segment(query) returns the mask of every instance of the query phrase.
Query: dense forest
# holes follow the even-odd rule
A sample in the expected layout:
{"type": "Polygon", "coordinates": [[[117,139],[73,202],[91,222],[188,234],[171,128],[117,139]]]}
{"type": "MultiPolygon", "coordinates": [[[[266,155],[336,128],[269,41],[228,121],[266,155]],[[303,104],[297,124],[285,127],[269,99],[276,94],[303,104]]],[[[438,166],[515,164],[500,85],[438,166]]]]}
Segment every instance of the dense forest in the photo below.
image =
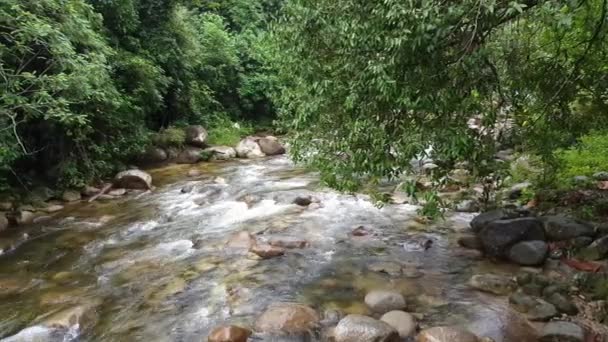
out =
{"type": "MultiPolygon", "coordinates": [[[[431,147],[446,171],[457,161],[472,161],[477,175],[484,176],[495,171],[491,158],[501,148],[516,146],[537,156],[548,174],[588,173],[607,164],[603,156],[594,156],[593,165],[559,165],[565,148],[575,145],[583,135],[592,134],[587,140],[605,147],[608,103],[608,31],[606,1],[501,1],[497,0],[423,1],[291,0],[287,1],[119,0],[3,0],[0,9],[0,47],[2,90],[0,101],[0,170],[3,184],[26,185],[39,178],[66,187],[81,187],[91,180],[110,175],[147,147],[158,133],[189,124],[201,124],[217,134],[217,141],[232,142],[227,136],[246,135],[251,126],[278,118],[276,127],[292,138],[292,156],[322,170],[326,183],[347,190],[409,171],[411,159],[431,147]],[[471,120],[476,120],[482,129],[471,129],[471,120]]],[[[575,164],[580,158],[569,154],[575,164]]]]}

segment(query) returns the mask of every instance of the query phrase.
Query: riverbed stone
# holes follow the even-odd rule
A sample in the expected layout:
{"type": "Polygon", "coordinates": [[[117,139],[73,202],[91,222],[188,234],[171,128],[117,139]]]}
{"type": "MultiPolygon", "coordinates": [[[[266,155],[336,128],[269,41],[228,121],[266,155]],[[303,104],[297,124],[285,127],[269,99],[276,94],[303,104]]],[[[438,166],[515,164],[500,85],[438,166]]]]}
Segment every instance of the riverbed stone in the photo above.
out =
{"type": "Polygon", "coordinates": [[[146,189],[144,190],[152,189],[152,176],[146,172],[138,169],[131,169],[129,170],[120,172],[115,176],[114,180],[114,184],[116,187],[128,189],[146,189]]]}
{"type": "Polygon", "coordinates": [[[510,247],[521,241],[545,240],[545,234],[542,223],[539,219],[529,217],[525,218],[519,218],[493,221],[486,225],[478,234],[481,240],[485,252],[490,255],[496,257],[506,256],[510,247]]]}
{"type": "Polygon", "coordinates": [[[339,322],[334,331],[334,338],[336,342],[399,342],[399,334],[396,329],[387,323],[367,316],[352,314],[346,316],[339,322]]]}
{"type": "Polygon", "coordinates": [[[211,160],[227,160],[231,159],[236,158],[237,154],[236,150],[232,147],[228,146],[214,146],[206,149],[204,151],[211,153],[211,160]]]}
{"type": "Polygon", "coordinates": [[[86,186],[81,190],[81,194],[84,196],[90,197],[95,195],[99,193],[101,191],[99,188],[92,186],[86,186]]]}
{"type": "Polygon", "coordinates": [[[268,245],[289,249],[297,249],[304,248],[310,245],[307,240],[295,237],[285,236],[275,236],[268,239],[268,245]]]}
{"type": "Polygon", "coordinates": [[[510,293],[514,291],[517,287],[516,282],[510,277],[491,274],[479,274],[477,275],[473,275],[469,282],[469,285],[474,288],[483,292],[486,292],[498,295],[505,295],[510,293]]]}
{"type": "Polygon", "coordinates": [[[598,239],[582,250],[581,254],[584,259],[593,261],[602,259],[608,256],[608,236],[605,236],[598,239]]]}
{"type": "Polygon", "coordinates": [[[542,330],[539,340],[541,342],[585,342],[585,333],[582,327],[576,324],[571,322],[561,321],[554,321],[546,324],[542,330]]]}
{"type": "Polygon", "coordinates": [[[365,297],[365,302],[368,307],[373,311],[378,313],[383,314],[390,311],[404,309],[406,306],[406,302],[402,294],[394,291],[384,290],[371,290],[365,297]]]}
{"type": "Polygon", "coordinates": [[[247,338],[252,334],[251,330],[241,327],[233,325],[223,326],[215,328],[210,334],[208,338],[208,342],[245,342],[249,339],[247,338]]]}
{"type": "Polygon", "coordinates": [[[251,137],[248,137],[241,140],[238,144],[235,149],[239,158],[256,158],[263,157],[266,155],[262,151],[259,145],[255,139],[251,137]]]}
{"type": "Polygon", "coordinates": [[[478,215],[469,223],[473,231],[477,233],[487,226],[491,222],[503,219],[508,219],[517,218],[518,216],[517,214],[511,211],[504,209],[497,209],[485,212],[478,215]]]}
{"type": "Polygon", "coordinates": [[[230,236],[226,244],[227,248],[248,250],[256,244],[256,239],[254,235],[246,231],[242,231],[233,234],[230,236]]]}
{"type": "Polygon", "coordinates": [[[434,327],[421,331],[416,340],[418,342],[478,342],[477,336],[467,330],[461,328],[455,327],[434,327]]]}
{"type": "Polygon", "coordinates": [[[310,205],[313,201],[313,200],[312,196],[298,196],[294,199],[293,203],[300,206],[306,206],[310,205]]]}
{"type": "Polygon", "coordinates": [[[415,334],[417,325],[415,317],[411,314],[403,311],[396,310],[388,312],[381,317],[380,320],[387,323],[397,331],[402,338],[406,338],[415,334]]]}
{"type": "Polygon", "coordinates": [[[549,250],[547,242],[536,240],[534,241],[523,241],[516,244],[511,247],[508,254],[508,258],[512,261],[518,264],[526,266],[536,266],[542,264],[545,260],[547,256],[549,250]]]}
{"type": "Polygon", "coordinates": [[[60,211],[64,209],[64,206],[56,204],[51,204],[41,210],[47,213],[54,213],[60,211]]]}
{"type": "Polygon", "coordinates": [[[368,266],[368,269],[373,272],[384,273],[396,277],[402,275],[402,271],[403,267],[401,264],[395,262],[385,261],[376,262],[372,263],[368,266]]]}
{"type": "Polygon", "coordinates": [[[36,216],[33,212],[25,210],[22,210],[17,213],[15,217],[16,223],[19,225],[25,225],[33,223],[34,220],[36,216]]]}
{"type": "Polygon", "coordinates": [[[546,321],[556,316],[559,313],[554,305],[544,300],[537,297],[528,295],[521,292],[515,292],[509,297],[509,301],[517,311],[524,313],[529,321],[546,321]]]}
{"type": "Polygon", "coordinates": [[[469,213],[478,212],[480,209],[478,202],[474,200],[468,199],[467,200],[459,201],[461,202],[457,203],[454,209],[457,212],[464,212],[469,213]]]}
{"type": "Polygon", "coordinates": [[[69,190],[65,190],[62,195],[62,199],[67,202],[75,202],[80,200],[81,199],[81,195],[79,191],[69,190]]]}
{"type": "Polygon", "coordinates": [[[568,240],[582,236],[594,236],[594,227],[590,224],[570,217],[559,215],[549,216],[543,218],[547,238],[551,241],[563,241],[568,240]]]}
{"type": "Polygon", "coordinates": [[[9,201],[0,201],[0,211],[11,211],[14,207],[14,206],[13,202],[9,201]]]}
{"type": "Polygon", "coordinates": [[[568,297],[558,292],[555,292],[546,298],[547,302],[552,303],[559,312],[564,313],[568,315],[575,315],[578,313],[578,309],[568,297]]]}
{"type": "Polygon", "coordinates": [[[90,328],[94,325],[97,319],[96,306],[93,304],[83,304],[61,310],[40,319],[41,325],[51,328],[60,329],[64,329],[66,330],[78,324],[80,329],[84,330],[90,328]]]}
{"type": "Polygon", "coordinates": [[[205,147],[207,142],[208,134],[207,130],[203,127],[199,125],[192,125],[185,128],[185,136],[186,134],[185,140],[186,144],[193,146],[200,147],[205,147]]]}
{"type": "Polygon", "coordinates": [[[168,159],[168,155],[166,151],[163,149],[159,147],[153,146],[149,146],[146,150],[143,156],[143,160],[146,162],[153,163],[160,163],[168,159]]]}
{"type": "Polygon", "coordinates": [[[19,293],[27,289],[29,282],[24,278],[18,277],[4,276],[0,278],[0,297],[18,294],[19,293]]]}
{"type": "Polygon", "coordinates": [[[269,244],[259,244],[259,243],[254,245],[250,248],[250,252],[255,254],[264,259],[268,259],[284,255],[287,249],[281,247],[273,246],[269,244]]]}
{"type": "Polygon", "coordinates": [[[201,148],[193,147],[187,147],[181,151],[175,160],[176,163],[181,164],[195,164],[199,162],[203,159],[203,151],[201,148]]]}
{"type": "Polygon", "coordinates": [[[468,249],[481,250],[483,249],[483,245],[481,241],[476,235],[468,234],[466,235],[460,236],[457,241],[457,242],[460,246],[468,249]]]}
{"type": "Polygon", "coordinates": [[[258,140],[258,143],[262,152],[266,155],[270,156],[284,154],[285,152],[285,148],[276,140],[274,139],[262,138],[258,140]]]}
{"type": "Polygon", "coordinates": [[[320,318],[317,312],[312,308],[304,304],[292,303],[275,303],[266,309],[266,310],[257,320],[255,324],[255,330],[264,333],[282,333],[295,334],[307,332],[317,327],[320,322],[320,318]]]}
{"type": "Polygon", "coordinates": [[[187,184],[179,191],[184,194],[192,192],[194,188],[194,185],[192,184],[187,184]]]}
{"type": "Polygon", "coordinates": [[[0,233],[8,229],[9,226],[9,222],[5,214],[0,212],[0,233]]]}

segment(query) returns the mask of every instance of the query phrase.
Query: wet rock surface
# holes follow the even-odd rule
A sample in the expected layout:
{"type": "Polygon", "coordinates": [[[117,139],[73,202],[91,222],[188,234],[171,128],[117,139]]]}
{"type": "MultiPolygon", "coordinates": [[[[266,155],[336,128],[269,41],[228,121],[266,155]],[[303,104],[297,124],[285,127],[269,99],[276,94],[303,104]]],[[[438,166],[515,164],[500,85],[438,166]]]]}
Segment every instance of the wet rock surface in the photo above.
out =
{"type": "Polygon", "coordinates": [[[342,319],[334,330],[334,337],[336,342],[399,342],[399,334],[396,329],[395,329],[386,323],[367,316],[358,315],[349,315],[342,319]]]}
{"type": "Polygon", "coordinates": [[[317,312],[310,307],[302,304],[290,303],[277,303],[270,306],[257,320],[255,326],[257,331],[265,333],[285,333],[294,334],[307,332],[317,327],[320,322],[320,318],[317,312]]]}

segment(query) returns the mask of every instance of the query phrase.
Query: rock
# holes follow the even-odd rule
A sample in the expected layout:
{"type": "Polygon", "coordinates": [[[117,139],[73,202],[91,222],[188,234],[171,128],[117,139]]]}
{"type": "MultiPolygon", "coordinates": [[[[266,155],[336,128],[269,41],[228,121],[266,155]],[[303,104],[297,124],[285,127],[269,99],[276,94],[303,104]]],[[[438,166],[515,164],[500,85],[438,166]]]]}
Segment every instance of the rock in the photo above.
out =
{"type": "Polygon", "coordinates": [[[473,235],[466,235],[458,238],[457,243],[462,247],[470,249],[478,250],[482,250],[483,246],[481,241],[477,236],[473,235]]]}
{"type": "Polygon", "coordinates": [[[551,241],[563,241],[582,236],[594,236],[594,230],[593,225],[564,216],[557,215],[555,216],[548,216],[543,218],[543,220],[547,238],[551,241]]]}
{"type": "Polygon", "coordinates": [[[224,326],[215,328],[211,333],[208,338],[208,342],[247,342],[248,337],[253,333],[248,329],[237,326],[231,325],[229,326],[224,326]]]}
{"type": "Polygon", "coordinates": [[[108,195],[117,197],[124,196],[126,193],[127,192],[126,189],[122,188],[117,188],[119,189],[115,189],[108,191],[108,195]]]}
{"type": "Polygon", "coordinates": [[[532,321],[547,321],[558,314],[557,310],[554,305],[536,297],[530,296],[520,292],[516,292],[509,297],[509,302],[519,311],[526,314],[526,318],[532,321]]]}
{"type": "Polygon", "coordinates": [[[510,219],[520,217],[517,213],[503,209],[498,209],[486,212],[485,212],[478,215],[472,220],[470,224],[472,229],[476,233],[480,231],[491,222],[503,219],[510,219]]]}
{"type": "Polygon", "coordinates": [[[546,259],[549,248],[547,243],[543,241],[536,240],[534,241],[523,241],[516,244],[510,248],[508,255],[509,259],[514,262],[521,265],[528,266],[536,266],[542,264],[546,259]]]}
{"type": "Polygon", "coordinates": [[[240,158],[256,158],[263,157],[266,155],[262,151],[258,143],[251,137],[247,137],[239,142],[236,148],[237,156],[240,158]]]}
{"type": "Polygon", "coordinates": [[[344,317],[342,313],[338,310],[329,309],[324,311],[322,320],[320,323],[324,326],[336,326],[343,317],[344,317]]]}
{"type": "Polygon", "coordinates": [[[187,176],[190,177],[198,177],[202,175],[202,172],[200,170],[192,169],[188,171],[187,176]]]}
{"type": "Polygon", "coordinates": [[[367,236],[371,234],[371,231],[363,226],[358,226],[360,227],[355,228],[351,233],[352,236],[356,236],[359,237],[363,236],[367,236]]]}
{"type": "Polygon", "coordinates": [[[237,154],[236,150],[232,147],[228,146],[214,146],[208,148],[203,151],[205,151],[212,154],[211,159],[212,160],[227,160],[231,159],[236,158],[237,154]]]}
{"type": "Polygon", "coordinates": [[[311,196],[299,196],[294,199],[293,203],[298,205],[301,206],[306,206],[310,205],[313,201],[311,196]]]}
{"type": "Polygon", "coordinates": [[[406,307],[406,303],[404,297],[399,293],[393,291],[381,290],[374,290],[365,295],[365,302],[368,307],[373,311],[382,314],[390,311],[403,309],[406,307]]]}
{"type": "Polygon", "coordinates": [[[429,173],[438,168],[440,167],[436,164],[431,162],[428,163],[425,163],[421,168],[423,172],[428,173],[429,173]]]}
{"type": "Polygon", "coordinates": [[[24,210],[17,213],[15,219],[18,225],[25,225],[29,224],[33,222],[36,216],[33,212],[24,210]]]}
{"type": "Polygon", "coordinates": [[[181,192],[182,193],[189,193],[193,191],[194,187],[194,185],[193,184],[189,184],[182,187],[181,192]]]}
{"type": "Polygon", "coordinates": [[[478,212],[480,208],[478,203],[474,200],[464,200],[460,202],[455,206],[455,211],[458,212],[464,212],[469,213],[474,212],[478,212]]]}
{"type": "Polygon", "coordinates": [[[186,140],[186,144],[193,146],[200,147],[205,147],[208,136],[206,129],[199,125],[193,125],[189,126],[185,129],[186,140]]]}
{"type": "Polygon", "coordinates": [[[511,246],[521,241],[545,240],[545,233],[543,227],[542,222],[535,218],[529,217],[527,218],[522,218],[499,220],[488,223],[478,234],[481,240],[485,252],[490,255],[496,257],[505,256],[511,246]]]}
{"type": "Polygon", "coordinates": [[[47,213],[54,213],[60,211],[64,209],[64,206],[56,204],[52,204],[41,210],[47,213]]]}
{"type": "Polygon", "coordinates": [[[117,174],[114,179],[114,184],[116,187],[128,189],[152,189],[152,178],[149,174],[144,171],[137,169],[133,169],[124,171],[117,174]]]}
{"type": "Polygon", "coordinates": [[[338,324],[334,331],[334,338],[336,342],[399,342],[399,333],[387,323],[370,317],[352,314],[343,318],[338,324]]]}
{"type": "Polygon", "coordinates": [[[283,154],[285,153],[285,149],[278,141],[271,139],[263,138],[258,140],[258,143],[261,150],[264,154],[270,156],[283,154]]]}
{"type": "Polygon", "coordinates": [[[602,259],[608,256],[608,235],[598,239],[585,248],[583,250],[581,253],[584,259],[593,261],[602,259]]]}
{"type": "Polygon", "coordinates": [[[455,166],[459,167],[450,172],[449,178],[458,184],[462,184],[465,185],[469,183],[471,179],[471,175],[470,171],[465,168],[461,166],[467,166],[460,163],[458,163],[462,165],[457,165],[455,166]]]}
{"type": "Polygon", "coordinates": [[[218,176],[213,179],[213,183],[218,184],[227,184],[227,182],[225,178],[221,177],[218,176]]]}
{"type": "Polygon", "coordinates": [[[52,220],[52,217],[47,215],[42,215],[44,216],[38,216],[33,219],[32,223],[35,224],[46,222],[52,220]]]}
{"type": "Polygon", "coordinates": [[[556,292],[546,298],[548,302],[555,306],[555,307],[559,312],[564,313],[568,315],[576,315],[578,312],[578,308],[564,295],[560,293],[556,292]]]}
{"type": "Polygon", "coordinates": [[[97,194],[101,191],[100,189],[92,186],[86,186],[81,192],[82,195],[89,197],[93,196],[97,194]]]}
{"type": "Polygon", "coordinates": [[[579,237],[572,239],[572,241],[571,242],[573,247],[580,248],[586,247],[592,244],[594,240],[593,239],[593,238],[586,236],[579,236],[579,237]]]}
{"type": "Polygon", "coordinates": [[[0,279],[0,297],[9,296],[17,294],[22,292],[28,288],[29,283],[25,278],[21,278],[8,276],[2,276],[0,279]]]}
{"type": "Polygon", "coordinates": [[[250,233],[245,231],[241,231],[230,236],[229,240],[226,244],[226,247],[236,249],[240,249],[249,250],[252,246],[256,245],[256,238],[250,233]]]}
{"type": "Polygon", "coordinates": [[[485,274],[483,275],[473,275],[469,282],[470,286],[478,290],[498,295],[505,295],[511,293],[518,287],[514,280],[509,277],[489,274],[485,274]]]}
{"type": "Polygon", "coordinates": [[[81,199],[81,195],[80,192],[71,190],[65,190],[62,195],[62,199],[67,202],[73,202],[78,201],[81,199]]]}
{"type": "Polygon", "coordinates": [[[41,325],[51,328],[68,330],[76,325],[78,325],[80,329],[84,330],[93,326],[97,318],[96,310],[94,305],[84,304],[58,311],[46,317],[41,319],[41,325]]]}
{"type": "Polygon", "coordinates": [[[49,188],[45,186],[38,186],[32,190],[28,197],[33,202],[45,202],[51,199],[55,196],[54,192],[49,188]]]}
{"type": "Polygon", "coordinates": [[[146,151],[144,154],[143,158],[146,162],[153,163],[159,163],[164,161],[168,159],[168,155],[166,151],[163,149],[159,147],[154,146],[150,146],[146,151]]]}
{"type": "Polygon", "coordinates": [[[598,181],[608,181],[608,172],[604,171],[600,171],[602,172],[597,172],[593,174],[593,178],[598,181]]]}
{"type": "Polygon", "coordinates": [[[320,318],[317,312],[310,307],[302,304],[292,303],[277,303],[270,306],[257,320],[255,324],[256,330],[263,333],[285,333],[292,334],[305,333],[317,327],[320,322],[320,318]]]}
{"type": "Polygon", "coordinates": [[[267,242],[272,246],[290,249],[296,249],[308,247],[310,243],[306,240],[294,237],[283,236],[279,237],[271,237],[267,242]]]}
{"type": "Polygon", "coordinates": [[[267,244],[254,244],[250,249],[251,252],[255,254],[264,259],[267,259],[284,255],[286,251],[285,248],[274,246],[267,244]]]}
{"type": "Polygon", "coordinates": [[[382,316],[380,319],[381,321],[385,322],[395,329],[399,333],[400,337],[404,338],[415,335],[417,325],[415,318],[411,314],[401,311],[390,311],[382,316]]]}
{"type": "Polygon", "coordinates": [[[416,340],[418,342],[478,342],[477,336],[470,332],[466,330],[456,327],[434,327],[421,331],[416,340]]]}
{"type": "Polygon", "coordinates": [[[175,161],[176,163],[181,164],[195,164],[199,162],[203,159],[202,154],[202,149],[194,147],[188,147],[186,148],[180,152],[175,161]]]}
{"type": "Polygon", "coordinates": [[[8,229],[9,225],[9,222],[4,213],[0,213],[0,233],[8,229]]]}
{"type": "Polygon", "coordinates": [[[508,195],[509,199],[517,199],[522,196],[523,191],[531,187],[532,184],[529,182],[524,182],[513,185],[510,189],[509,188],[508,195]]]}
{"type": "Polygon", "coordinates": [[[400,264],[393,262],[377,262],[370,264],[368,267],[369,270],[375,272],[384,273],[393,276],[398,276],[402,275],[402,270],[403,266],[400,264]]]}
{"type": "Polygon", "coordinates": [[[507,150],[502,150],[497,152],[495,155],[496,158],[505,161],[510,161],[514,159],[513,154],[514,156],[515,151],[512,149],[505,149],[507,150]]]}
{"type": "Polygon", "coordinates": [[[571,322],[561,321],[554,321],[546,324],[543,329],[540,336],[539,341],[542,342],[585,342],[585,334],[584,330],[580,326],[576,324],[571,322]]]}
{"type": "Polygon", "coordinates": [[[12,202],[10,201],[0,201],[0,211],[10,211],[12,210],[14,206],[12,202]]]}

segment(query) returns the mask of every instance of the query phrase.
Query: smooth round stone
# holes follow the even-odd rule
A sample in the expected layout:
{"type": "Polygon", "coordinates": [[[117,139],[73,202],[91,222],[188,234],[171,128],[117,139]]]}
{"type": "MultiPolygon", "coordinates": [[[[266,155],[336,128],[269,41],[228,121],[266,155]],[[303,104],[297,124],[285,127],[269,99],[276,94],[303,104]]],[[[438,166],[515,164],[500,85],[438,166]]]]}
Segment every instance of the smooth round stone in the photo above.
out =
{"type": "Polygon", "coordinates": [[[460,328],[454,327],[434,327],[421,331],[416,340],[418,342],[478,342],[478,337],[472,333],[466,330],[460,328]]]}
{"type": "Polygon", "coordinates": [[[388,324],[384,322],[367,316],[351,314],[342,319],[338,324],[334,331],[334,338],[336,342],[399,342],[400,338],[398,332],[388,324]]]}
{"type": "Polygon", "coordinates": [[[543,241],[538,240],[534,241],[523,241],[516,244],[510,249],[508,256],[510,260],[518,264],[526,266],[534,266],[542,264],[545,260],[549,251],[548,244],[543,241]]]}
{"type": "Polygon", "coordinates": [[[237,326],[231,325],[229,326],[224,326],[215,328],[211,333],[208,338],[208,342],[246,342],[248,338],[252,332],[248,329],[237,326]]]}
{"type": "Polygon", "coordinates": [[[373,311],[379,313],[384,313],[395,310],[399,310],[405,308],[406,304],[404,297],[399,293],[393,291],[379,290],[373,290],[366,295],[365,300],[366,305],[373,311]]]}
{"type": "Polygon", "coordinates": [[[277,303],[272,305],[260,316],[256,322],[256,330],[265,333],[290,333],[295,334],[309,331],[318,325],[320,321],[320,317],[316,311],[310,307],[302,304],[290,303],[277,303]]]}
{"type": "Polygon", "coordinates": [[[406,312],[402,311],[390,311],[382,316],[380,320],[385,322],[398,331],[400,337],[405,338],[413,335],[416,331],[416,321],[414,317],[410,314],[406,312]]]}
{"type": "Polygon", "coordinates": [[[585,341],[585,334],[584,330],[580,326],[576,324],[571,322],[559,321],[554,321],[546,324],[542,331],[540,336],[539,341],[544,342],[581,342],[585,341]]]}
{"type": "Polygon", "coordinates": [[[514,291],[517,286],[515,282],[510,277],[488,274],[483,275],[474,275],[469,282],[470,286],[478,290],[498,295],[505,295],[510,293],[514,291]]]}

